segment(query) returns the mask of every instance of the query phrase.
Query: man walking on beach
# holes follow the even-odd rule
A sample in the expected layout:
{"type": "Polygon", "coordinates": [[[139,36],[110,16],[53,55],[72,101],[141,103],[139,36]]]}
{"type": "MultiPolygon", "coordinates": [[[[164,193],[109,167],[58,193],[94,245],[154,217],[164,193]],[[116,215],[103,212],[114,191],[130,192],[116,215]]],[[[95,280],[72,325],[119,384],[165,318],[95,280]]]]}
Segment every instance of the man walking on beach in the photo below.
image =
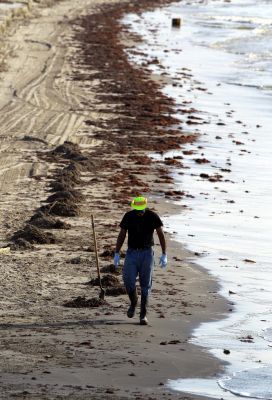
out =
{"type": "Polygon", "coordinates": [[[141,288],[141,297],[140,320],[140,325],[147,325],[148,321],[146,316],[147,312],[148,300],[151,291],[153,270],[154,266],[154,254],[153,247],[154,243],[153,234],[156,229],[162,250],[162,254],[160,258],[160,267],[165,268],[167,264],[166,245],[165,237],[162,228],[163,224],[159,216],[154,212],[147,208],[147,199],[141,196],[133,199],[131,203],[132,210],[125,214],[120,224],[120,231],[117,240],[114,262],[116,269],[120,262],[120,251],[126,237],[128,231],[128,248],[126,254],[123,270],[123,278],[125,287],[131,303],[127,313],[128,318],[134,317],[138,299],[136,287],[136,281],[138,274],[141,288]]]}

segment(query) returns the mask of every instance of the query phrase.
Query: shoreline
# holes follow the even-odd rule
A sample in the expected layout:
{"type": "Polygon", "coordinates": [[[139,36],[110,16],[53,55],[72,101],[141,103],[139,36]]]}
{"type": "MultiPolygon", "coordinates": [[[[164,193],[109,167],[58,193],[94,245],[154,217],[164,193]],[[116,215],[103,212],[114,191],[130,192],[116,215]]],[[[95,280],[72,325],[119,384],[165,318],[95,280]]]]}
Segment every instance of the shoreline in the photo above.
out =
{"type": "MultiPolygon", "coordinates": [[[[269,334],[265,341],[263,332],[271,330],[271,318],[266,318],[269,314],[269,289],[266,282],[269,275],[269,241],[267,235],[271,219],[263,210],[268,209],[264,205],[269,203],[269,189],[265,190],[262,182],[269,182],[269,172],[259,173],[267,162],[268,153],[266,149],[270,148],[269,121],[270,99],[260,90],[232,85],[233,81],[243,82],[253,71],[244,72],[241,66],[246,62],[243,54],[234,56],[228,48],[228,34],[223,34],[219,41],[221,49],[216,48],[218,43],[216,32],[220,32],[223,22],[214,31],[213,20],[231,16],[237,20],[246,6],[238,10],[231,4],[226,7],[221,3],[213,9],[212,5],[206,9],[201,5],[195,9],[195,14],[191,14],[191,5],[181,6],[180,11],[184,16],[184,28],[181,33],[183,43],[176,46],[170,35],[164,39],[164,34],[167,30],[167,11],[158,11],[138,21],[135,17],[136,29],[140,26],[144,32],[144,37],[149,37],[150,49],[147,54],[156,54],[164,67],[170,65],[171,75],[175,77],[175,55],[171,53],[165,57],[161,54],[163,49],[174,48],[181,52],[183,61],[204,89],[208,90],[212,96],[203,95],[195,96],[194,90],[187,97],[198,110],[206,111],[203,127],[199,123],[198,128],[203,134],[198,141],[200,150],[190,157],[186,157],[188,171],[180,178],[175,174],[181,186],[195,197],[187,203],[191,210],[183,215],[170,218],[171,226],[176,225],[177,235],[189,244],[189,249],[206,252],[206,257],[199,260],[200,264],[208,269],[212,275],[218,276],[221,287],[220,293],[230,301],[229,317],[214,323],[201,325],[195,332],[193,342],[207,348],[216,356],[229,362],[221,377],[211,377],[207,379],[190,379],[172,383],[177,390],[190,393],[205,393],[209,396],[235,398],[230,392],[243,393],[242,388],[250,375],[256,377],[258,392],[266,398],[269,379],[258,379],[258,370],[254,370],[257,366],[264,367],[263,371],[271,371],[269,356],[269,334]],[[200,153],[208,162],[206,166],[196,164],[196,154],[200,153]],[[260,104],[255,113],[253,104],[260,104]],[[196,36],[189,36],[187,32],[195,32],[196,36]],[[246,334],[252,339],[246,342],[246,334]],[[259,281],[254,281],[257,272],[259,281]],[[162,32],[157,21],[161,22],[162,32]],[[217,177],[216,170],[222,175],[217,177]],[[153,23],[149,26],[149,17],[153,23]],[[228,392],[222,391],[223,386],[228,392]],[[211,179],[209,184],[205,179],[211,179]],[[222,352],[222,346],[227,351],[222,352]]],[[[179,96],[178,91],[169,87],[164,91],[179,96]]],[[[248,394],[254,397],[255,392],[249,383],[248,394]]],[[[251,54],[258,54],[259,47],[253,48],[251,54]]],[[[231,32],[239,37],[237,26],[231,32]]],[[[241,43],[245,43],[246,37],[240,36],[241,43]]],[[[251,11],[257,6],[253,1],[251,11]]],[[[262,78],[256,73],[256,81],[262,78]]],[[[266,19],[259,18],[263,25],[266,19]]],[[[190,151],[196,146],[188,146],[190,151]]]]}
{"type": "MultiPolygon", "coordinates": [[[[16,361],[18,373],[8,373],[3,365],[4,371],[2,382],[6,395],[15,389],[20,390],[26,386],[29,398],[35,398],[42,385],[46,395],[58,396],[65,389],[67,395],[74,399],[80,399],[87,395],[92,398],[137,398],[148,394],[157,398],[182,398],[182,394],[170,392],[162,387],[166,379],[193,376],[202,372],[209,374],[218,373],[221,364],[211,356],[187,341],[193,328],[202,321],[222,315],[226,309],[226,301],[217,295],[218,285],[207,273],[183,259],[189,254],[178,244],[168,239],[176,259],[172,259],[167,275],[156,269],[150,316],[151,325],[145,332],[136,324],[128,322],[125,315],[127,304],[125,295],[109,299],[110,305],[96,309],[63,309],[60,302],[81,296],[97,296],[98,288],[85,286],[90,265],[90,227],[87,220],[93,212],[96,218],[100,248],[106,256],[100,258],[103,272],[111,270],[112,250],[118,229],[117,221],[125,211],[125,205],[132,194],[130,190],[131,182],[142,188],[144,193],[152,191],[151,201],[162,216],[169,211],[169,203],[162,199],[162,194],[176,199],[181,193],[170,193],[169,187],[172,183],[169,174],[169,165],[175,166],[178,160],[168,160],[168,164],[162,170],[146,156],[151,150],[166,151],[192,138],[184,137],[181,131],[166,132],[160,128],[150,132],[154,120],[163,127],[176,121],[170,117],[171,101],[162,95],[156,109],[143,109],[147,104],[137,97],[137,90],[155,96],[158,86],[147,81],[148,77],[140,71],[126,70],[134,80],[130,85],[119,88],[118,104],[123,106],[116,108],[116,84],[121,84],[126,74],[114,76],[119,66],[100,72],[105,63],[101,53],[97,63],[86,66],[86,59],[78,66],[78,39],[76,42],[77,60],[71,59],[74,71],[63,76],[60,84],[70,77],[75,90],[83,90],[83,97],[77,97],[71,108],[78,114],[84,115],[85,125],[81,122],[80,128],[75,127],[67,139],[79,144],[90,164],[79,171],[83,181],[77,184],[76,189],[81,191],[85,197],[76,218],[61,218],[72,226],[68,231],[56,231],[56,244],[36,245],[33,250],[12,252],[13,261],[8,259],[5,266],[10,272],[9,280],[17,263],[33,278],[33,285],[27,294],[30,298],[30,306],[16,308],[10,324],[12,313],[6,315],[0,328],[3,335],[3,344],[18,354],[24,354],[24,365],[26,369],[23,379],[18,379],[18,374],[22,366],[19,356],[16,361]],[[29,360],[27,352],[32,346],[40,356],[34,363],[29,360]],[[22,330],[28,338],[19,350],[17,344],[21,340],[22,330]],[[177,307],[184,278],[188,287],[182,287],[184,300],[177,307]],[[138,170],[143,166],[149,173],[138,179],[138,170]],[[177,350],[186,357],[186,365],[177,354],[177,350]],[[139,123],[135,129],[134,111],[139,118],[139,123]],[[127,148],[133,148],[133,156],[125,154],[127,148]],[[193,294],[200,289],[196,280],[200,280],[202,285],[201,292],[193,294]],[[50,356],[41,362],[41,353],[50,356]],[[40,349],[35,340],[44,341],[40,349]],[[123,95],[127,89],[132,91],[132,95],[123,95]],[[165,295],[165,285],[172,292],[165,295]],[[106,153],[108,162],[101,162],[106,153]],[[14,340],[10,344],[9,337],[11,332],[14,340]],[[127,136],[133,128],[134,137],[127,136]],[[41,299],[35,287],[38,283],[41,299]],[[47,369],[51,372],[45,375],[41,372],[47,369]],[[79,331],[70,331],[75,325],[79,331]],[[109,130],[115,132],[110,139],[109,130]],[[112,203],[116,212],[112,216],[112,203]],[[84,373],[87,365],[89,375],[84,373]],[[118,144],[118,153],[113,143],[118,144]],[[162,184],[165,192],[159,191],[162,184]],[[110,97],[103,93],[114,93],[110,97]],[[157,183],[158,173],[162,176],[157,183]],[[84,76],[84,86],[80,85],[84,76]],[[162,112],[170,115],[162,117],[162,112]],[[90,384],[90,374],[94,381],[90,384]],[[56,353],[51,357],[53,348],[56,353]]],[[[52,137],[40,135],[41,129],[33,141],[23,141],[24,145],[36,155],[42,152],[42,158],[37,157],[35,162],[43,165],[43,176],[39,167],[34,175],[39,192],[48,195],[48,182],[52,177],[52,168],[68,165],[65,156],[50,161],[43,157],[56,143],[48,141],[52,137]]],[[[114,10],[109,5],[107,13],[101,6],[100,14],[83,17],[89,29],[93,18],[92,28],[96,30],[95,43],[100,38],[97,34],[97,25],[101,29],[104,42],[100,40],[100,46],[110,46],[114,49],[108,61],[120,61],[119,44],[114,48],[107,35],[119,34],[120,25],[111,22],[114,10]]],[[[29,216],[44,198],[39,197],[28,211],[29,216]]],[[[77,37],[84,34],[77,21],[72,24],[78,29],[77,37]]],[[[91,259],[91,276],[95,278],[95,264],[91,259]]],[[[25,296],[25,288],[20,288],[16,294],[25,296]]],[[[10,229],[23,224],[21,219],[10,229]]],[[[115,12],[119,13],[122,6],[118,5],[115,12]]],[[[172,205],[172,211],[180,208],[172,205]]],[[[27,276],[21,276],[23,284],[27,276]]],[[[68,39],[74,44],[76,39],[68,39]]]]}

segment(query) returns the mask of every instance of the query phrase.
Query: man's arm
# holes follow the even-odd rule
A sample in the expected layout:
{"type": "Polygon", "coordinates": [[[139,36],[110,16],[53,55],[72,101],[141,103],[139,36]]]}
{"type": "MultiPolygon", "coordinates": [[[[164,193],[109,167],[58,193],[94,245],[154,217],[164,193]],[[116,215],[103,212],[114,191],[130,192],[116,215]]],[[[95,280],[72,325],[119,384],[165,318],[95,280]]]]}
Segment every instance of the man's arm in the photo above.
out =
{"type": "Polygon", "coordinates": [[[126,237],[127,230],[126,230],[122,228],[121,229],[118,236],[116,246],[115,252],[118,253],[119,253],[124,242],[126,237]]]}
{"type": "Polygon", "coordinates": [[[157,232],[161,247],[163,255],[164,254],[166,254],[166,242],[164,233],[162,227],[160,227],[156,229],[156,233],[157,232]]]}

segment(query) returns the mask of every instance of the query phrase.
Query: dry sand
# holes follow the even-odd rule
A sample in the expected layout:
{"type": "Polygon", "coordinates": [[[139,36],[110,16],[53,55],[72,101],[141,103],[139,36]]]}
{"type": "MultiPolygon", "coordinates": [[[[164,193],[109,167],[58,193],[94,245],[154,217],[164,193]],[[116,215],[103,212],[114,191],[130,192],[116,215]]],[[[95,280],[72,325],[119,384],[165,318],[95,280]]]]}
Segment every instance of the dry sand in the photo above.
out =
{"type": "MultiPolygon", "coordinates": [[[[193,328],[201,322],[220,318],[227,309],[226,302],[219,297],[217,283],[189,260],[193,256],[168,235],[169,266],[166,273],[156,267],[149,315],[150,325],[146,327],[139,326],[137,318],[130,320],[126,319],[127,299],[126,294],[106,296],[106,303],[96,307],[79,308],[63,307],[66,302],[98,299],[99,287],[87,283],[96,276],[90,217],[94,213],[103,276],[119,280],[119,293],[123,292],[120,272],[113,273],[112,256],[122,214],[129,209],[128,202],[135,191],[146,193],[153,208],[163,215],[182,211],[165,199],[182,197],[182,193],[175,193],[169,174],[178,161],[169,159],[166,165],[151,163],[147,155],[151,150],[164,151],[192,139],[177,131],[163,133],[163,126],[168,126],[175,121],[164,112],[171,109],[171,102],[158,94],[158,83],[150,80],[145,72],[128,65],[121,46],[120,27],[115,19],[127,9],[117,1],[82,0],[78,3],[66,0],[49,6],[44,3],[33,7],[30,16],[13,21],[4,38],[8,51],[6,70],[1,73],[0,124],[0,168],[1,212],[0,235],[1,247],[13,245],[10,253],[0,255],[1,281],[0,365],[1,398],[54,399],[184,399],[182,394],[170,392],[165,386],[167,378],[199,377],[217,374],[221,367],[217,361],[204,351],[188,343],[193,328]],[[47,227],[63,221],[66,229],[27,229],[27,223],[38,211],[48,214],[42,221],[47,227]],[[142,100],[140,94],[144,91],[157,99],[149,108],[142,100]],[[75,144],[59,148],[66,140],[75,144]]],[[[152,1],[139,1],[136,8],[152,6],[152,1]]],[[[124,32],[121,38],[131,44],[135,41],[124,32]]],[[[161,252],[156,241],[155,251],[157,260],[161,252]]],[[[41,223],[39,218],[35,218],[36,224],[41,223]]]]}

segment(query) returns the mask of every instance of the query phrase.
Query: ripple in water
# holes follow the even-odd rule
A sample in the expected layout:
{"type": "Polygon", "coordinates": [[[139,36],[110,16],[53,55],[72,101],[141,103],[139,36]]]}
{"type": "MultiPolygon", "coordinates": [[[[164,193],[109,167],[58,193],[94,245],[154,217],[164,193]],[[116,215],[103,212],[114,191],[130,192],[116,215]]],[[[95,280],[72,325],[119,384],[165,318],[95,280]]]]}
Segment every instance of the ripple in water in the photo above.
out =
{"type": "Polygon", "coordinates": [[[272,342],[272,328],[267,328],[264,332],[263,337],[266,341],[271,342],[272,342]]]}
{"type": "Polygon", "coordinates": [[[251,397],[261,399],[272,399],[272,370],[270,366],[261,368],[246,370],[234,373],[232,376],[222,379],[218,381],[219,386],[226,390],[227,390],[236,395],[247,397],[251,397]]]}

